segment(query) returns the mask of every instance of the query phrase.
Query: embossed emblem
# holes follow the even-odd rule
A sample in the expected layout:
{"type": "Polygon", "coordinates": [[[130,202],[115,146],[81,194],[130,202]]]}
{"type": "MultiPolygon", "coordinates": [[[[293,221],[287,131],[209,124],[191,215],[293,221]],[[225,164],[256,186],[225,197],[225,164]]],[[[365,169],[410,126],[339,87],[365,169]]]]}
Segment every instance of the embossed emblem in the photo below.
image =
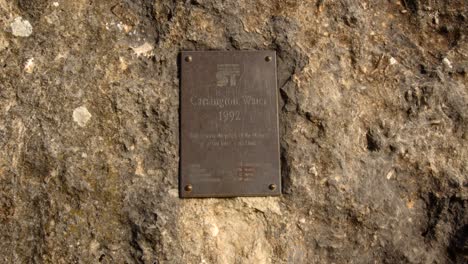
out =
{"type": "Polygon", "coordinates": [[[218,87],[232,86],[236,86],[238,79],[240,75],[240,65],[238,64],[218,64],[217,67],[216,78],[218,87]]]}

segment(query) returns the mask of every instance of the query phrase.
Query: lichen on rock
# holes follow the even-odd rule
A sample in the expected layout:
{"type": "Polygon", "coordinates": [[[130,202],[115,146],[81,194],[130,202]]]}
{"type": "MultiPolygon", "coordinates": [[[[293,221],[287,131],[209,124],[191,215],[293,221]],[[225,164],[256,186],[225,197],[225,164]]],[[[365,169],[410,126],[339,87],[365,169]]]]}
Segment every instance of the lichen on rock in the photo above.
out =
{"type": "Polygon", "coordinates": [[[12,34],[17,37],[28,37],[32,34],[33,30],[32,26],[29,21],[24,19],[21,17],[16,17],[10,25],[12,34]]]}
{"type": "Polygon", "coordinates": [[[88,110],[85,106],[81,106],[73,110],[73,119],[79,126],[84,127],[91,118],[91,116],[92,116],[88,110]]]}

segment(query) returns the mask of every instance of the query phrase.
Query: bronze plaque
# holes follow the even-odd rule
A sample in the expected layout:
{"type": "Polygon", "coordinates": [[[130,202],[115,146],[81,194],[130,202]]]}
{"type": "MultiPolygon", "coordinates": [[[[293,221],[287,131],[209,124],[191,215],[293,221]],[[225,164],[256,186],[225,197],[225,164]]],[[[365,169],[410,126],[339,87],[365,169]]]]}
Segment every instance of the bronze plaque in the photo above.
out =
{"type": "Polygon", "coordinates": [[[281,188],[278,125],[278,97],[276,75],[276,55],[274,51],[184,51],[181,55],[181,140],[180,197],[220,197],[281,195],[281,188]]]}

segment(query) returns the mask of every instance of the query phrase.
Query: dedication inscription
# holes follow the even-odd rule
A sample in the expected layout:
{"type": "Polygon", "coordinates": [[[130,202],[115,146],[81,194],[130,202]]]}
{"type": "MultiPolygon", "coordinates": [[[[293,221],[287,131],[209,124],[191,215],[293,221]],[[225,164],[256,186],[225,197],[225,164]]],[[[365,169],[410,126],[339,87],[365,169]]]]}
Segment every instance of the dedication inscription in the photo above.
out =
{"type": "Polygon", "coordinates": [[[180,197],[220,197],[281,195],[279,146],[278,127],[278,100],[276,80],[276,55],[274,51],[184,51],[181,55],[181,136],[180,197]]]}

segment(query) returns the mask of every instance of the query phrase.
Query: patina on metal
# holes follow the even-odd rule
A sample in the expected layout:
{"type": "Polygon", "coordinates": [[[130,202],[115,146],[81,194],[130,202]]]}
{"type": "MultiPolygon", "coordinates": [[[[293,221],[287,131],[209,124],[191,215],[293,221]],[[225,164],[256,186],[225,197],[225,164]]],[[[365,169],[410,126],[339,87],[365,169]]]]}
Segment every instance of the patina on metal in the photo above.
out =
{"type": "Polygon", "coordinates": [[[179,189],[181,197],[225,197],[248,196],[276,196],[281,194],[280,161],[278,127],[278,96],[276,76],[276,55],[274,51],[183,51],[181,56],[181,159],[179,189]]]}

